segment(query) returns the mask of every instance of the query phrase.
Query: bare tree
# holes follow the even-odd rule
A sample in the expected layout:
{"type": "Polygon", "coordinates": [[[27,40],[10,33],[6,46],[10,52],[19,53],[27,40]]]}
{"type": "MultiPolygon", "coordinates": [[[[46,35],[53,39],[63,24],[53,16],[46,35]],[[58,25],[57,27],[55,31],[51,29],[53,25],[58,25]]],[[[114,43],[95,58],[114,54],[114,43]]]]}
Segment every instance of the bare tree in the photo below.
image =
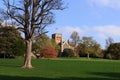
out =
{"type": "Polygon", "coordinates": [[[108,37],[108,39],[106,39],[106,50],[110,45],[110,44],[114,43],[114,41],[112,37],[108,37]]]}
{"type": "Polygon", "coordinates": [[[80,37],[77,31],[75,31],[71,34],[70,38],[72,39],[72,43],[71,43],[74,48],[74,56],[78,56],[76,48],[79,41],[80,41],[80,37]]]}
{"type": "Polygon", "coordinates": [[[71,34],[70,38],[72,39],[72,43],[76,46],[79,41],[80,41],[80,37],[77,31],[75,31],[71,34]]]}
{"type": "Polygon", "coordinates": [[[24,33],[25,35],[26,48],[26,52],[24,64],[23,68],[32,68],[31,60],[32,48],[32,43],[36,32],[37,33],[41,34],[46,32],[43,32],[46,26],[50,24],[54,23],[54,13],[53,15],[54,10],[63,10],[64,8],[62,7],[63,3],[63,1],[61,0],[15,0],[17,1],[13,0],[3,0],[6,7],[6,10],[3,12],[6,14],[15,21],[19,24],[19,25],[18,29],[24,33]]]}

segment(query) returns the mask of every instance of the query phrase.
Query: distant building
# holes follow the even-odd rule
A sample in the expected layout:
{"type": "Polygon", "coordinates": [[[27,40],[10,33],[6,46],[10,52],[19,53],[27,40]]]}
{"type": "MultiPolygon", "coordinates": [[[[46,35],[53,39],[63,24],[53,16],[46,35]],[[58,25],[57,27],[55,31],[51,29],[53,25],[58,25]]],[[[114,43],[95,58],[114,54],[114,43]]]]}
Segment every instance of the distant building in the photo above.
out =
{"type": "Polygon", "coordinates": [[[74,46],[70,45],[69,41],[63,41],[62,38],[62,34],[60,34],[54,33],[56,34],[52,34],[52,39],[54,39],[57,45],[58,44],[59,45],[61,50],[59,51],[62,53],[64,49],[68,48],[74,50],[74,46]]]}
{"type": "Polygon", "coordinates": [[[54,39],[57,45],[58,44],[59,45],[62,41],[62,34],[58,34],[54,33],[56,34],[52,34],[52,39],[54,39]]]}

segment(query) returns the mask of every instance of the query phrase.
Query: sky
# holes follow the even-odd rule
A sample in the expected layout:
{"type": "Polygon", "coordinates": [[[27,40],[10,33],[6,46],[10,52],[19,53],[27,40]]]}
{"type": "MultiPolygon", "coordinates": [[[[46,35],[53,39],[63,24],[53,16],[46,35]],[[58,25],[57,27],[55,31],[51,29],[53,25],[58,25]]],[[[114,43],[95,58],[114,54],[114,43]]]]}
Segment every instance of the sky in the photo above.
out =
{"type": "MultiPolygon", "coordinates": [[[[47,34],[51,39],[51,35],[55,33],[59,33],[63,35],[63,40],[67,40],[70,39],[70,35],[71,35],[73,31],[77,31],[78,32],[81,39],[82,39],[83,36],[90,37],[91,37],[95,40],[100,44],[101,44],[101,47],[104,48],[106,44],[105,41],[109,37],[113,38],[114,40],[114,42],[120,42],[120,0],[63,0],[64,4],[67,8],[61,11],[55,11],[55,20],[57,22],[53,24],[46,27],[46,30],[49,31],[47,34]]],[[[0,0],[0,9],[3,5],[2,4],[2,0],[0,0]]]]}
{"type": "Polygon", "coordinates": [[[90,37],[91,37],[95,40],[100,44],[101,44],[101,47],[104,48],[106,44],[105,40],[109,37],[113,38],[114,42],[120,42],[120,0],[63,0],[65,5],[67,8],[65,10],[61,11],[56,11],[55,14],[55,19],[56,23],[49,26],[45,29],[49,31],[48,36],[50,36],[50,38],[53,33],[59,33],[63,35],[63,40],[67,40],[70,39],[70,35],[71,35],[73,31],[77,31],[78,32],[81,39],[82,39],[83,36],[90,37]]]}

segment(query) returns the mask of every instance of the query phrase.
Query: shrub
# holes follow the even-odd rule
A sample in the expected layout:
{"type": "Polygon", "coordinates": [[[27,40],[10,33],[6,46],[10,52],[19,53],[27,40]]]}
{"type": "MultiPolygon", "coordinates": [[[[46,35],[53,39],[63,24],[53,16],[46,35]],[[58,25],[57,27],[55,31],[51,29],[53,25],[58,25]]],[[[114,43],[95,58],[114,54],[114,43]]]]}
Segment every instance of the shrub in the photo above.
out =
{"type": "Polygon", "coordinates": [[[53,58],[57,57],[57,53],[53,47],[49,46],[48,46],[44,48],[40,51],[40,57],[49,58],[53,58]]]}
{"type": "Polygon", "coordinates": [[[64,50],[61,56],[64,57],[74,57],[74,53],[72,49],[64,49],[64,50]]]}

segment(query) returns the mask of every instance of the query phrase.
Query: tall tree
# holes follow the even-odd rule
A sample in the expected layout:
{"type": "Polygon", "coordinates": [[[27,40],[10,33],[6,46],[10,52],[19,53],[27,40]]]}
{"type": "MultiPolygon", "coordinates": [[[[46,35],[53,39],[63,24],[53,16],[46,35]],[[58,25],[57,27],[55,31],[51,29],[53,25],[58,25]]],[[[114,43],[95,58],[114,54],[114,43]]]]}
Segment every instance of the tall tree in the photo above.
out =
{"type": "Polygon", "coordinates": [[[73,45],[74,43],[75,47],[80,40],[80,37],[77,31],[75,31],[71,34],[70,38],[72,39],[72,43],[73,45]]]}
{"type": "Polygon", "coordinates": [[[70,37],[72,41],[70,43],[74,48],[74,56],[79,56],[77,54],[77,50],[76,49],[77,45],[80,40],[80,37],[77,31],[74,31],[71,35],[70,37]]]}
{"type": "Polygon", "coordinates": [[[63,3],[63,1],[61,0],[16,0],[14,3],[14,0],[3,0],[6,7],[6,11],[3,12],[6,14],[15,21],[19,24],[19,25],[18,29],[24,33],[25,35],[26,48],[26,52],[24,64],[23,68],[32,68],[31,59],[32,47],[32,43],[36,32],[37,33],[44,33],[43,31],[47,25],[54,23],[54,16],[53,11],[58,10],[63,10],[64,8],[62,7],[63,3]]]}

